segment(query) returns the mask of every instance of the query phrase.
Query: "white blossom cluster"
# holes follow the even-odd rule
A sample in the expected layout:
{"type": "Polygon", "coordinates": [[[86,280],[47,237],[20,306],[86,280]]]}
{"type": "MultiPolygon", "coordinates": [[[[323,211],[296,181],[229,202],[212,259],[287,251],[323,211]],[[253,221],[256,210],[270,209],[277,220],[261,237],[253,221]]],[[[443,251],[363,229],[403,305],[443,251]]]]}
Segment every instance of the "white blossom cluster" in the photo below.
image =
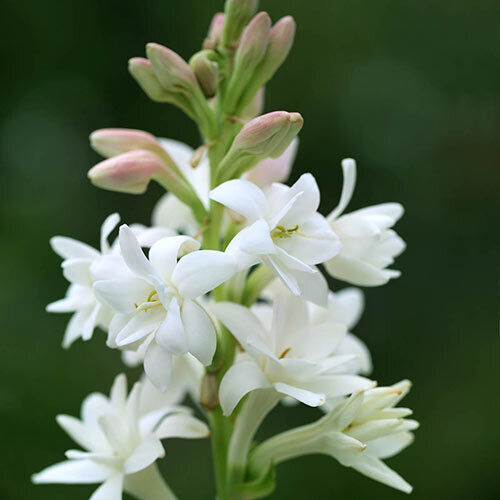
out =
{"type": "Polygon", "coordinates": [[[62,259],[63,274],[70,284],[65,297],[46,306],[49,312],[72,313],[62,341],[66,348],[78,339],[90,340],[96,327],[107,333],[107,347],[119,350],[127,367],[143,364],[144,375],[127,396],[125,375],[116,377],[109,397],[95,393],[83,400],[81,420],[61,414],[57,421],[82,449],[67,451],[67,460],[32,476],[36,483],[101,483],[90,500],[119,500],[124,490],[142,500],[176,499],[155,463],[164,456],[163,438],[214,438],[218,499],[262,498],[274,489],[274,467],[285,460],[309,453],[324,453],[374,479],[409,493],[411,487],[382,461],[410,445],[417,423],[406,418],[412,411],[394,407],[411,387],[408,381],[382,388],[369,378],[373,367],[367,346],[351,332],[362,314],[364,299],[361,289],[350,287],[331,292],[322,268],[332,277],[356,286],[379,286],[401,274],[389,267],[406,246],[392,228],[404,211],[399,203],[385,203],[345,213],[355,187],[356,165],[353,159],[342,160],[344,183],[338,204],[325,216],[319,212],[320,190],[312,174],[306,173],[290,186],[286,185],[297,150],[302,118],[298,113],[276,112],[259,115],[263,88],[290,51],[295,25],[289,16],[272,26],[267,13],[256,14],[256,0],[227,0],[225,14],[216,14],[203,49],[187,63],[179,55],[155,43],[147,46],[148,59],[133,58],[129,70],[151,99],[176,105],[197,122],[204,141],[196,151],[179,142],[128,129],[102,129],[91,134],[91,145],[107,159],[90,169],[89,177],[96,186],[122,192],[143,193],[152,179],[168,189],[154,209],[150,227],[122,224],[111,242],[121,218],[115,213],[102,223],[99,250],[69,237],[52,237],[51,246],[62,259]],[[253,437],[265,417],[281,400],[290,412],[294,402],[324,409],[326,414],[307,426],[289,429],[252,448],[253,437]],[[181,404],[187,394],[209,421],[207,425],[181,404]]]}

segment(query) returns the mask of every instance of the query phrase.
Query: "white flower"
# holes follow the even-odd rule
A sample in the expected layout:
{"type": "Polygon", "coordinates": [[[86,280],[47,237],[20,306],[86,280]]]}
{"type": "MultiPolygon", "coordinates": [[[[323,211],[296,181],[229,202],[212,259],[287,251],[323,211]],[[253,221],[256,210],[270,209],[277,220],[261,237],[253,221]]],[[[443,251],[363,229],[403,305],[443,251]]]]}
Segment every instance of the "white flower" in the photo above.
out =
{"type": "Polygon", "coordinates": [[[185,409],[173,407],[157,408],[153,412],[145,413],[141,411],[145,403],[140,382],[135,385],[127,398],[126,376],[120,375],[115,379],[109,398],[99,393],[92,393],[82,403],[81,420],[67,415],[58,415],[57,422],[83,450],[70,450],[65,453],[68,460],[52,466],[33,476],[33,483],[50,483],[83,484],[104,483],[91,495],[91,500],[121,500],[123,489],[132,493],[138,488],[136,484],[147,477],[151,493],[164,494],[163,498],[173,498],[168,488],[156,474],[155,460],[164,456],[165,452],[160,440],[173,437],[192,438],[201,438],[209,435],[209,430],[205,424],[192,416],[185,409]]]}
{"type": "Polygon", "coordinates": [[[339,323],[329,321],[314,325],[310,321],[308,306],[305,301],[292,295],[275,299],[271,329],[266,328],[253,312],[243,306],[227,302],[214,304],[213,309],[220,320],[235,337],[246,352],[226,373],[221,383],[219,397],[224,414],[229,415],[244,395],[256,389],[272,388],[284,396],[289,396],[310,406],[321,406],[327,397],[341,396],[374,386],[372,381],[346,371],[344,365],[353,359],[355,355],[336,355],[336,348],[346,334],[346,327],[339,323]]]}
{"type": "MultiPolygon", "coordinates": [[[[335,354],[354,355],[353,359],[345,365],[348,372],[369,375],[372,370],[372,364],[370,352],[364,342],[350,332],[360,319],[364,308],[364,296],[361,289],[350,287],[336,292],[328,291],[328,299],[326,307],[322,307],[310,302],[308,304],[311,325],[319,325],[323,323],[338,323],[345,326],[348,331],[336,347],[335,354]]],[[[272,306],[265,302],[260,302],[253,305],[251,309],[267,327],[271,328],[272,306]]],[[[286,288],[279,280],[275,280],[263,290],[262,298],[271,301],[288,292],[286,288]]]]}
{"type": "Polygon", "coordinates": [[[271,438],[257,448],[251,458],[250,468],[255,473],[272,463],[276,464],[300,455],[319,453],[330,455],[344,465],[352,468],[373,479],[410,494],[412,488],[406,481],[381,461],[398,453],[414,441],[412,431],[419,426],[415,420],[404,419],[412,413],[408,408],[395,408],[396,404],[406,395],[411,386],[410,381],[402,381],[390,387],[382,387],[360,392],[336,404],[333,410],[315,423],[287,431],[271,438]]]}
{"type": "Polygon", "coordinates": [[[404,251],[405,243],[391,228],[403,214],[403,207],[397,203],[387,203],[372,206],[342,215],[350,200],[354,191],[356,176],[356,165],[354,160],[346,159],[342,161],[344,181],[340,202],[327,218],[333,230],[339,237],[342,243],[341,251],[324,265],[327,270],[333,277],[361,286],[378,286],[386,283],[392,278],[400,277],[400,271],[385,269],[394,262],[394,258],[404,251]]]}
{"type": "Polygon", "coordinates": [[[136,350],[144,343],[148,344],[144,359],[145,372],[154,384],[164,391],[167,387],[171,376],[172,354],[184,354],[189,352],[205,365],[211,362],[216,346],[216,337],[213,324],[206,312],[196,300],[231,277],[235,271],[234,259],[225,253],[209,250],[194,251],[199,248],[199,243],[188,236],[174,236],[161,239],[151,247],[148,261],[131,230],[126,226],[121,226],[119,240],[123,258],[133,275],[94,282],[94,290],[100,300],[117,312],[109,326],[108,346],[136,350]]]}
{"type": "MultiPolygon", "coordinates": [[[[67,326],[63,340],[63,346],[67,348],[80,337],[84,340],[90,339],[96,326],[107,329],[112,316],[112,310],[97,301],[93,288],[93,282],[100,279],[101,270],[105,268],[108,273],[112,262],[114,271],[125,269],[119,253],[119,248],[116,242],[111,246],[108,242],[108,237],[118,224],[120,219],[119,215],[115,213],[107,217],[101,226],[100,237],[100,252],[86,244],[68,237],[58,236],[51,238],[50,242],[54,251],[64,259],[62,266],[64,276],[71,284],[68,289],[65,298],[52,303],[47,306],[47,311],[61,313],[70,312],[74,313],[67,326]]],[[[133,225],[132,229],[139,239],[142,246],[150,246],[161,237],[171,234],[167,229],[157,228],[149,228],[139,225],[133,225]]]]}
{"type": "Polygon", "coordinates": [[[325,303],[327,291],[326,282],[314,265],[324,262],[337,254],[340,248],[340,242],[324,218],[317,211],[320,199],[319,189],[312,174],[305,174],[291,187],[277,183],[271,185],[265,194],[257,185],[247,181],[238,179],[227,181],[210,192],[210,198],[222,204],[245,218],[248,226],[238,233],[229,244],[226,252],[234,255],[241,269],[246,268],[261,262],[280,278],[295,295],[302,295],[308,299],[321,304],[325,303]]]}

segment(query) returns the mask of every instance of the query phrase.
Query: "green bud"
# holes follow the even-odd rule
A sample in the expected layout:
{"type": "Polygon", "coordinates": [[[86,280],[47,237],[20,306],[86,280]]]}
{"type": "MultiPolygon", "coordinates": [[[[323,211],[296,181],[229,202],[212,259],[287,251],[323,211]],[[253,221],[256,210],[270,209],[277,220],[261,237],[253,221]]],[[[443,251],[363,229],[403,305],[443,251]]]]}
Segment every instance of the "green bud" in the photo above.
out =
{"type": "Polygon", "coordinates": [[[277,22],[270,31],[269,41],[266,52],[260,63],[254,73],[249,85],[245,90],[238,104],[238,110],[242,110],[253,98],[258,89],[267,83],[272,77],[285,60],[289,53],[293,44],[295,34],[296,24],[294,20],[291,16],[286,16],[277,22]]]}
{"type": "Polygon", "coordinates": [[[258,6],[258,0],[226,0],[225,7],[225,20],[222,38],[222,45],[225,47],[229,47],[238,40],[244,28],[257,10],[258,6]]]}
{"type": "Polygon", "coordinates": [[[271,27],[271,21],[267,13],[261,12],[255,16],[245,29],[242,35],[234,60],[234,68],[229,81],[224,101],[224,110],[229,114],[234,113],[239,98],[251,80],[259,64],[265,55],[267,49],[271,27]]]}
{"type": "Polygon", "coordinates": [[[218,55],[212,50],[204,50],[193,55],[189,63],[205,96],[209,98],[213,97],[216,93],[217,89],[218,75],[218,65],[215,61],[218,55]]]}
{"type": "Polygon", "coordinates": [[[249,121],[236,136],[230,149],[219,165],[219,179],[223,181],[240,176],[264,158],[277,158],[283,153],[302,128],[303,122],[302,116],[298,113],[290,113],[283,111],[277,111],[260,116],[249,121]]]}

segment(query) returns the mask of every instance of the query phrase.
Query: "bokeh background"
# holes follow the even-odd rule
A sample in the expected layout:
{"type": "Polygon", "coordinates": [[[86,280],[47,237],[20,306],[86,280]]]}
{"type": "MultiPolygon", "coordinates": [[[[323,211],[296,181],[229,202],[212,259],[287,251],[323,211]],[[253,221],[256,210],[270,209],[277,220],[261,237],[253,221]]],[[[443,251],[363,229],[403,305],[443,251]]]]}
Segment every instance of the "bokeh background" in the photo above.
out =
{"type": "MultiPolygon", "coordinates": [[[[498,329],[499,287],[498,272],[500,117],[500,12],[497,0],[377,0],[263,0],[260,5],[275,19],[290,13],[299,21],[293,53],[268,88],[266,110],[300,111],[306,119],[292,181],[305,171],[314,173],[322,189],[322,208],[326,213],[336,204],[341,188],[340,160],[348,155],[358,159],[359,181],[350,209],[387,201],[402,201],[407,212],[396,228],[408,243],[408,249],[396,262],[403,276],[384,287],[366,290],[367,308],[355,332],[368,343],[375,361],[374,378],[384,385],[408,377],[415,385],[406,402],[421,423],[415,444],[389,463],[415,486],[413,499],[500,499],[498,457],[500,441],[498,381],[500,337],[498,329]]],[[[101,191],[89,185],[85,173],[99,158],[89,147],[87,137],[93,129],[111,126],[139,128],[197,146],[197,131],[177,109],[149,102],[127,73],[127,58],[143,54],[145,42],[156,41],[169,46],[187,58],[199,48],[213,12],[222,9],[222,0],[87,0],[79,2],[56,0],[4,0],[0,22],[2,64],[0,124],[1,310],[0,407],[0,499],[5,500],[88,498],[93,486],[31,486],[30,474],[61,459],[72,443],[53,421],[57,413],[77,414],[82,397],[95,390],[107,391],[115,374],[122,368],[118,352],[104,348],[104,334],[96,333],[93,342],[77,342],[67,353],[59,347],[68,316],[45,314],[45,304],[63,296],[66,286],[59,269],[59,259],[49,250],[48,237],[61,233],[96,245],[100,223],[111,211],[119,211],[126,222],[146,222],[161,190],[153,185],[145,196],[130,196],[101,191]]],[[[272,498],[396,499],[403,495],[344,468],[325,456],[313,456],[289,462],[278,469],[278,487],[272,498]]],[[[164,469],[170,483],[183,499],[202,500],[214,498],[209,442],[169,441],[164,469]]],[[[301,408],[293,410],[278,409],[265,424],[266,433],[313,419],[316,410],[301,408]]]]}

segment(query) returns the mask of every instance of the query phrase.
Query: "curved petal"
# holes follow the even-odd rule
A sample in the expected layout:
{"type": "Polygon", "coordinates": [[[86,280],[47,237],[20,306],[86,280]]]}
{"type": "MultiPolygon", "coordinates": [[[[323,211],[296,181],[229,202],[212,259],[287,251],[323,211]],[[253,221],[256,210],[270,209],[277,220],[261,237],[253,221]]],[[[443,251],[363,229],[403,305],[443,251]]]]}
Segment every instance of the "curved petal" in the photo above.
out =
{"type": "Polygon", "coordinates": [[[333,314],[332,319],[345,324],[350,329],[357,324],[364,310],[364,295],[361,289],[352,287],[348,287],[337,292],[329,294],[328,313],[333,314]]]}
{"type": "Polygon", "coordinates": [[[380,269],[366,262],[359,260],[350,258],[340,254],[323,264],[330,275],[338,279],[360,286],[379,286],[387,283],[392,278],[400,277],[399,271],[384,269],[380,269]]]}
{"type": "Polygon", "coordinates": [[[165,456],[165,451],[159,439],[155,435],[151,434],[143,439],[139,445],[125,462],[124,469],[126,474],[132,474],[149,466],[159,458],[165,456]]]}
{"type": "Polygon", "coordinates": [[[249,223],[251,223],[261,218],[265,218],[268,206],[266,197],[261,189],[253,183],[245,180],[237,179],[233,179],[218,186],[210,192],[209,198],[229,208],[235,212],[245,217],[249,223]]]}
{"type": "Polygon", "coordinates": [[[177,232],[193,236],[199,232],[199,225],[192,213],[191,209],[171,193],[167,193],[162,196],[153,209],[152,218],[152,222],[154,226],[159,226],[167,228],[171,228],[177,232]]]}
{"type": "Polygon", "coordinates": [[[172,276],[172,280],[179,292],[184,298],[191,299],[199,297],[212,290],[227,280],[234,275],[237,269],[233,257],[223,252],[212,250],[201,250],[191,253],[181,258],[175,267],[172,276]]]}
{"type": "Polygon", "coordinates": [[[242,346],[246,350],[248,341],[256,338],[261,339],[268,337],[265,328],[257,317],[250,309],[238,304],[230,302],[217,302],[210,307],[218,318],[242,346]]]}
{"type": "Polygon", "coordinates": [[[370,441],[367,445],[367,453],[368,453],[382,459],[390,458],[400,452],[414,441],[414,435],[410,432],[399,432],[370,441]]]}
{"type": "Polygon", "coordinates": [[[140,276],[145,278],[155,274],[153,267],[146,257],[136,237],[131,229],[126,225],[121,225],[119,233],[119,242],[122,255],[128,267],[135,273],[140,276]]]}
{"type": "Polygon", "coordinates": [[[183,324],[181,318],[180,308],[177,299],[174,297],[170,302],[167,312],[165,321],[162,322],[156,334],[156,340],[162,347],[175,354],[185,354],[188,350],[187,341],[183,324]]]}
{"type": "Polygon", "coordinates": [[[256,363],[250,360],[242,360],[231,366],[224,376],[221,382],[219,392],[219,400],[225,416],[229,416],[233,411],[236,406],[243,397],[250,392],[257,389],[266,388],[270,386],[269,382],[260,368],[256,363]]]}
{"type": "Polygon", "coordinates": [[[149,254],[149,258],[151,263],[162,278],[169,279],[171,276],[179,258],[188,253],[200,249],[200,243],[188,236],[179,235],[163,238],[154,244],[151,248],[149,254]]]}
{"type": "Polygon", "coordinates": [[[274,388],[279,392],[283,394],[291,397],[309,406],[314,407],[320,406],[325,403],[325,395],[320,393],[316,393],[303,389],[286,384],[284,383],[278,382],[273,384],[274,388]]]}
{"type": "Polygon", "coordinates": [[[151,342],[146,352],[144,362],[144,369],[147,376],[156,388],[161,391],[166,391],[170,382],[172,367],[172,355],[155,342],[151,342]]]}
{"type": "Polygon", "coordinates": [[[101,463],[88,459],[80,460],[69,460],[50,466],[39,473],[32,476],[32,480],[35,484],[50,483],[73,484],[90,484],[103,482],[116,472],[110,467],[101,463]]]}
{"type": "Polygon", "coordinates": [[[177,413],[178,414],[169,415],[163,420],[155,431],[155,435],[160,439],[173,438],[204,438],[210,436],[210,431],[205,423],[189,414],[177,413]]]}
{"type": "Polygon", "coordinates": [[[293,271],[293,276],[297,284],[300,291],[300,295],[305,299],[323,307],[327,306],[328,288],[328,284],[322,273],[316,268],[314,268],[316,272],[312,273],[309,272],[293,271]]]}
{"type": "Polygon", "coordinates": [[[87,449],[91,449],[93,442],[89,434],[87,426],[81,421],[74,417],[67,415],[58,415],[56,418],[58,425],[79,445],[83,448],[87,449]]]}
{"type": "Polygon", "coordinates": [[[356,163],[353,159],[347,158],[342,161],[343,178],[344,176],[342,191],[339,203],[335,209],[328,215],[327,220],[330,222],[336,219],[345,209],[349,203],[352,197],[356,182],[356,163]]]}
{"type": "Polygon", "coordinates": [[[64,259],[77,258],[81,258],[94,259],[99,257],[100,253],[92,247],[86,244],[74,239],[62,236],[55,236],[50,239],[50,244],[55,253],[64,259]]]}
{"type": "Polygon", "coordinates": [[[401,476],[391,469],[376,457],[363,453],[351,466],[360,473],[375,480],[406,493],[411,493],[412,489],[411,485],[406,482],[401,476]]]}
{"type": "Polygon", "coordinates": [[[320,194],[318,186],[314,177],[309,172],[301,176],[290,188],[286,194],[286,202],[294,197],[299,193],[303,193],[301,195],[282,219],[281,223],[287,227],[304,222],[316,212],[319,206],[320,198],[320,194]]]}
{"type": "Polygon", "coordinates": [[[132,313],[136,309],[135,304],[139,304],[143,302],[145,297],[152,291],[152,285],[143,279],[132,277],[134,278],[104,280],[96,281],[93,286],[94,292],[98,300],[117,312],[124,313],[132,313]]]}
{"type": "Polygon", "coordinates": [[[260,254],[272,254],[276,252],[275,245],[270,235],[270,227],[264,219],[259,219],[251,225],[243,229],[239,234],[239,246],[241,250],[251,255],[260,254]]]}
{"type": "Polygon", "coordinates": [[[215,352],[217,340],[214,327],[210,318],[204,309],[192,300],[185,300],[182,307],[181,314],[182,322],[184,326],[188,350],[194,356],[204,365],[209,365],[212,361],[213,356],[215,352]]]}
{"type": "Polygon", "coordinates": [[[85,286],[92,286],[92,281],[90,271],[91,260],[86,258],[72,258],[64,261],[61,266],[63,270],[63,274],[66,279],[72,283],[85,286]]]}
{"type": "Polygon", "coordinates": [[[92,495],[89,500],[122,500],[123,480],[124,480],[123,475],[119,474],[112,477],[102,484],[92,495]]]}
{"type": "Polygon", "coordinates": [[[120,217],[118,213],[113,213],[105,219],[101,227],[100,240],[100,245],[102,254],[109,252],[110,248],[108,241],[108,238],[111,233],[116,227],[120,221],[120,217]]]}

